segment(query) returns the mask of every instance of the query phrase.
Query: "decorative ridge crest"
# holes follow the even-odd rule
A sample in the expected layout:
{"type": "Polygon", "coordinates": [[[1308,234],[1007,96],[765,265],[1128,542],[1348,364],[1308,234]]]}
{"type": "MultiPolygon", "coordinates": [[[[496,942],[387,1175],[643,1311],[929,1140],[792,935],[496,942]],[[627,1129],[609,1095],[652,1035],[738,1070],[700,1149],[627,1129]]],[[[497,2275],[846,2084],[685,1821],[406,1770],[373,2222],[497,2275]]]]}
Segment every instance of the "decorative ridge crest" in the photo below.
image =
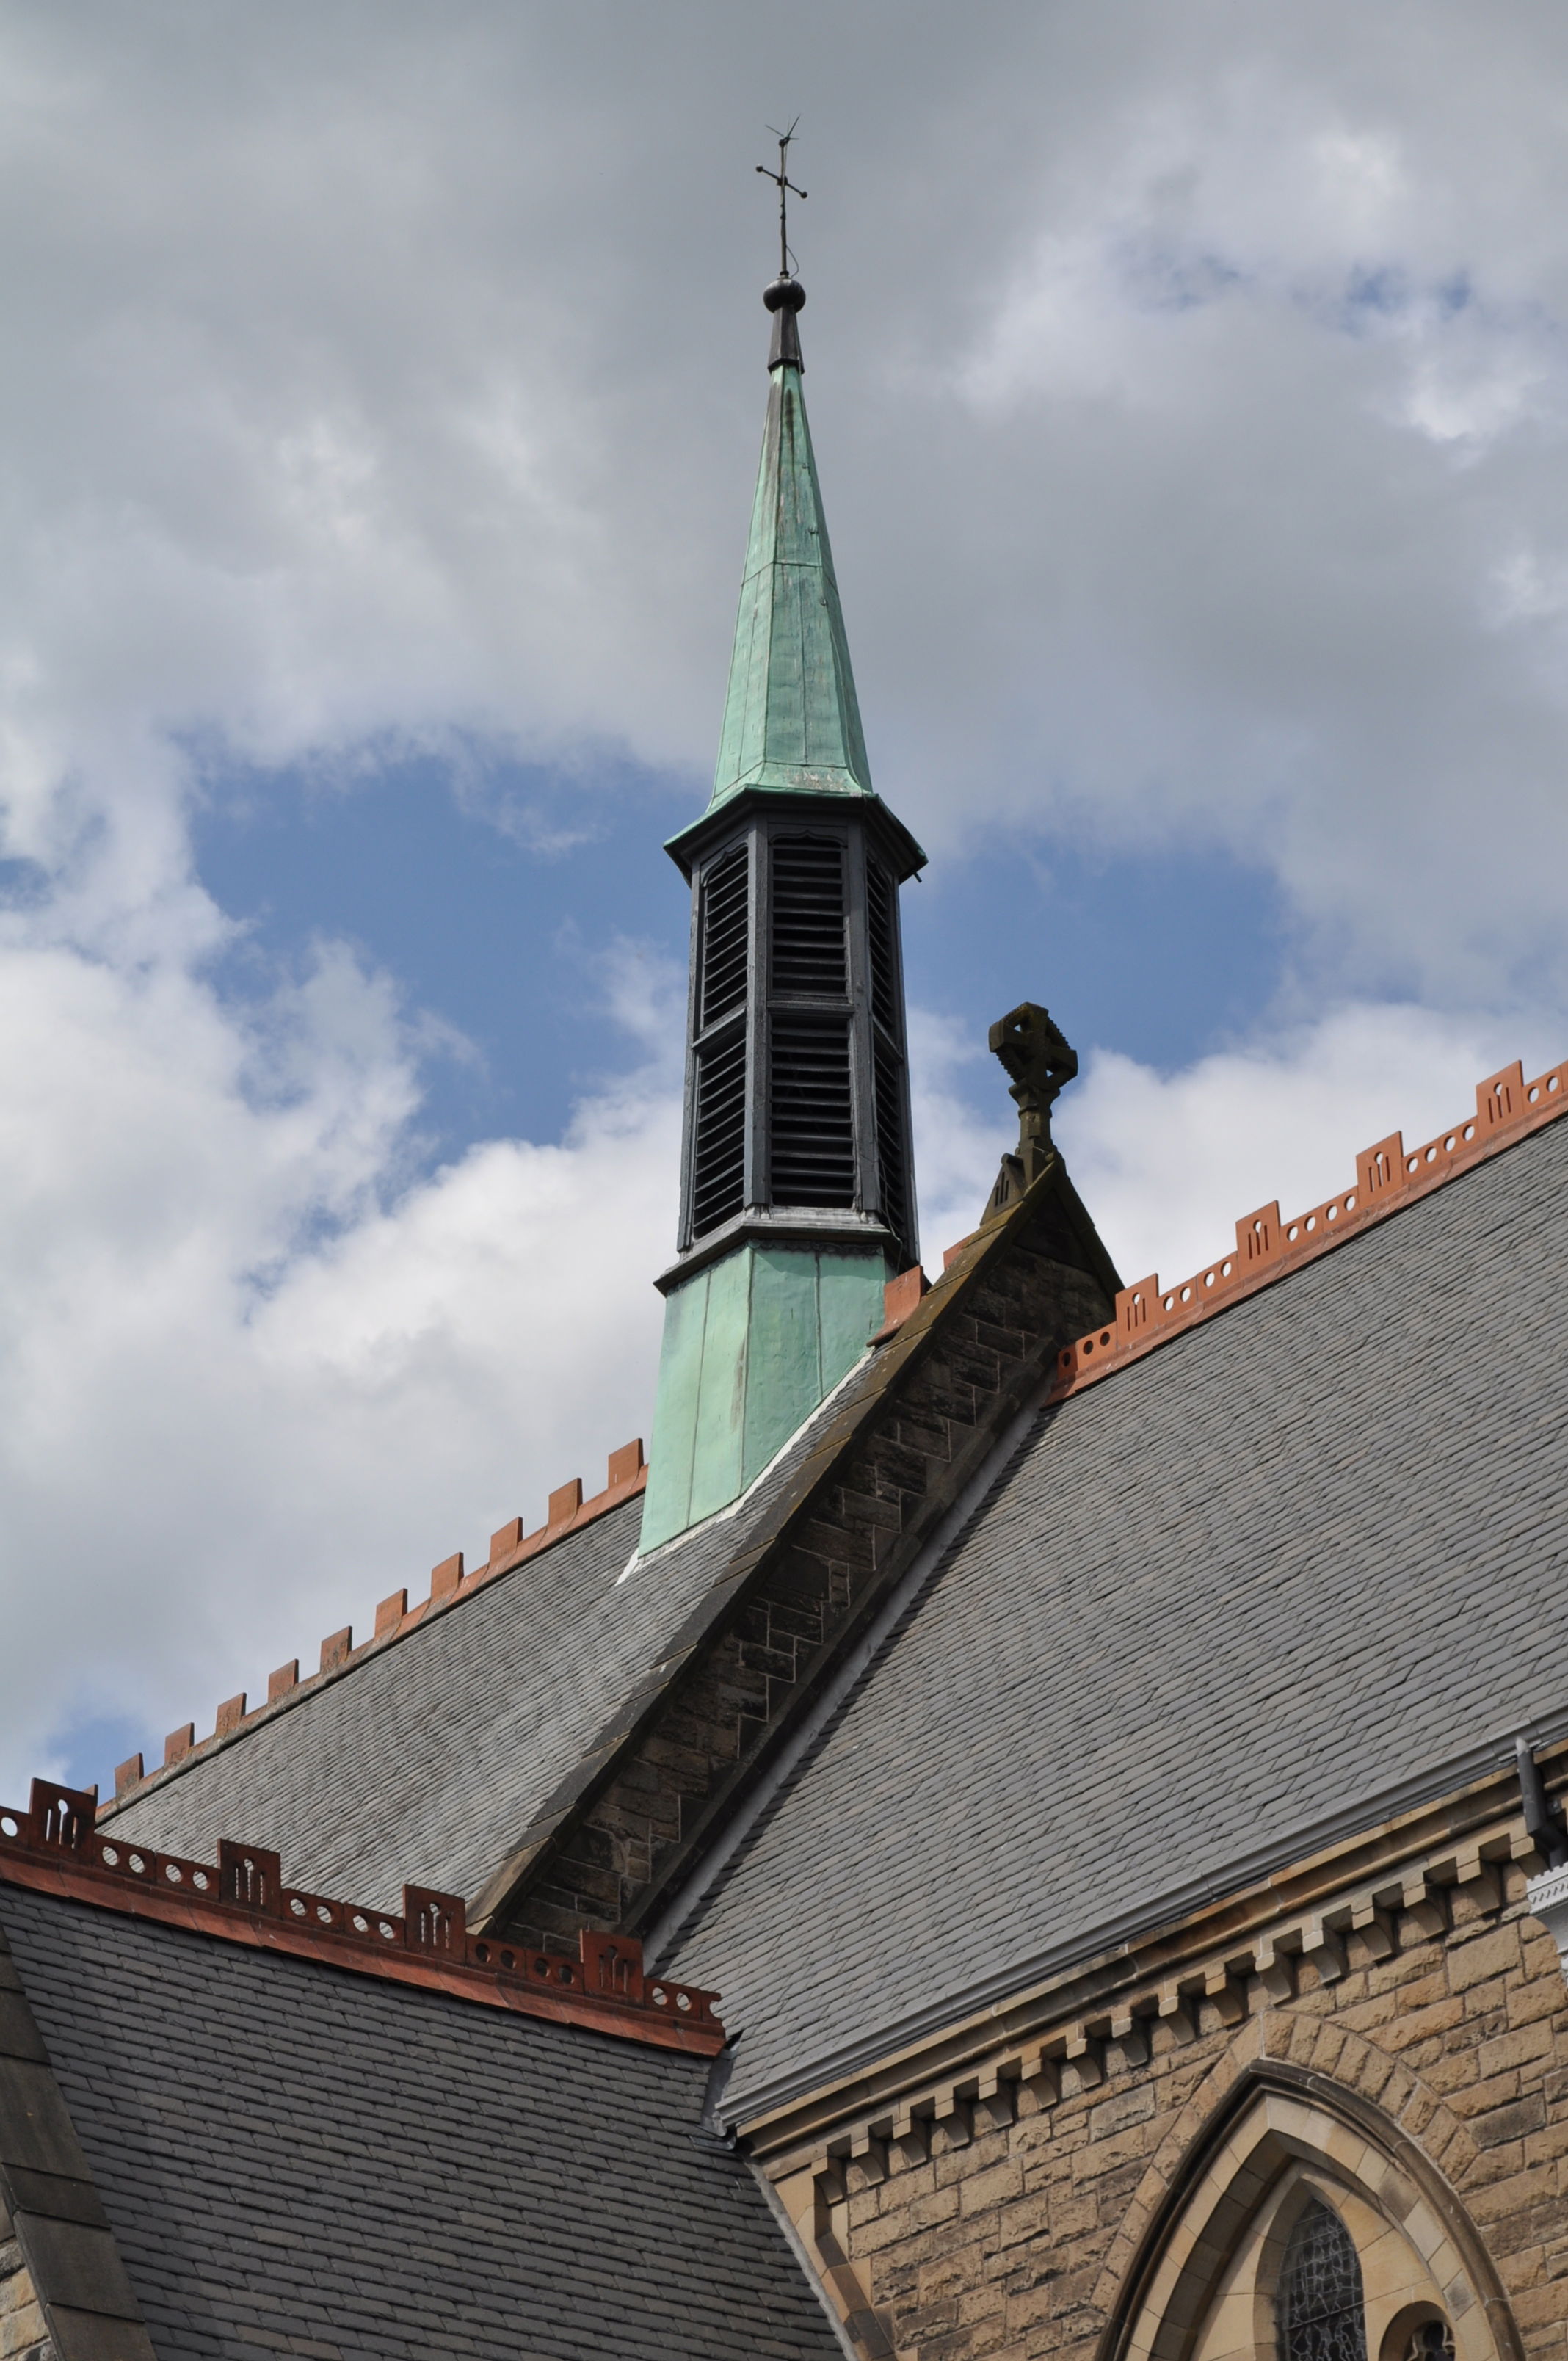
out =
{"type": "Polygon", "coordinates": [[[648,1473],[641,1437],[608,1455],[606,1489],[586,1500],[580,1477],[550,1492],[545,1524],[526,1535],[522,1517],[512,1519],[492,1534],[487,1562],[466,1572],[462,1551],[432,1568],[429,1595],[410,1609],[406,1588],[395,1592],[377,1606],[372,1634],[356,1647],[350,1625],[322,1641],[318,1671],[301,1679],[299,1659],[292,1660],[269,1674],[266,1702],[250,1708],[244,1692],[218,1705],[213,1732],[199,1741],[189,1721],[165,1737],[163,1763],[146,1772],[142,1754],[135,1754],[115,1768],[114,1796],[98,1807],[102,1817],[112,1818],[113,1813],[197,1754],[203,1760],[218,1746],[317,1689],[449,1607],[643,1491],[648,1473]]]}
{"type": "Polygon", "coordinates": [[[635,1937],[584,1931],[576,1960],[467,1931],[464,1898],[421,1886],[404,1885],[401,1913],[378,1911],[286,1885],[278,1852],[232,1840],[220,1840],[216,1864],[196,1862],[96,1828],[97,1794],[34,1779],[28,1810],[0,1806],[0,1880],[236,1941],[493,2005],[704,2055],[717,2054],[726,2036],[712,2009],[718,1994],[644,1973],[641,1945],[635,1937]]]}
{"type": "MultiPolygon", "coordinates": [[[[1357,1156],[1355,1185],[1289,1222],[1282,1220],[1277,1200],[1236,1222],[1236,1249],[1176,1286],[1162,1289],[1156,1274],[1117,1292],[1113,1323],[1073,1342],[1059,1352],[1047,1401],[1060,1400],[1355,1235],[1568,1112],[1568,1059],[1527,1084],[1519,1060],[1476,1085],[1476,1113],[1415,1150],[1406,1150],[1398,1131],[1357,1156]]],[[[931,1284],[916,1265],[885,1284],[883,1325],[872,1340],[873,1346],[887,1343],[916,1309],[931,1284]]],[[[986,1232],[985,1224],[944,1250],[944,1273],[986,1232]]]]}
{"type": "Polygon", "coordinates": [[[1048,1400],[1060,1400],[1364,1231],[1568,1111],[1567,1059],[1527,1084],[1519,1060],[1476,1085],[1475,1113],[1415,1150],[1407,1150],[1398,1130],[1357,1156],[1354,1186],[1288,1222],[1281,1220],[1277,1200],[1236,1221],[1236,1249],[1182,1282],[1163,1290],[1156,1274],[1118,1292],[1112,1323],[1076,1341],[1060,1351],[1048,1400]]]}

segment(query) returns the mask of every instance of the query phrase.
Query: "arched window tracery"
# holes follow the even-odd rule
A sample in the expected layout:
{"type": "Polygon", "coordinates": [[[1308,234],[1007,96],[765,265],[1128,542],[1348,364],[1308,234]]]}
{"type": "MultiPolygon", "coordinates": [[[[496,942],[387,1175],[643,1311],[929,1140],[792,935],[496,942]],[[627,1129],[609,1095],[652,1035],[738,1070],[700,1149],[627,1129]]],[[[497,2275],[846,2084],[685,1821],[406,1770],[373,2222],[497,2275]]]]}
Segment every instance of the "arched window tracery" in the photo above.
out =
{"type": "Polygon", "coordinates": [[[1361,2267],[1354,2241],[1342,2218],[1321,2199],[1313,2195],[1300,2213],[1288,2240],[1277,2300],[1277,2344],[1280,2361],[1368,2361],[1361,2267]]]}
{"type": "Polygon", "coordinates": [[[1241,2105],[1227,2111],[1224,2141],[1199,2153],[1179,2198],[1126,2288],[1127,2308],[1114,2313],[1100,2361],[1523,2361],[1522,2348],[1489,2257],[1451,2195],[1394,2126],[1382,2127],[1364,2106],[1354,2126],[1313,2092],[1259,2075],[1241,2105]]]}

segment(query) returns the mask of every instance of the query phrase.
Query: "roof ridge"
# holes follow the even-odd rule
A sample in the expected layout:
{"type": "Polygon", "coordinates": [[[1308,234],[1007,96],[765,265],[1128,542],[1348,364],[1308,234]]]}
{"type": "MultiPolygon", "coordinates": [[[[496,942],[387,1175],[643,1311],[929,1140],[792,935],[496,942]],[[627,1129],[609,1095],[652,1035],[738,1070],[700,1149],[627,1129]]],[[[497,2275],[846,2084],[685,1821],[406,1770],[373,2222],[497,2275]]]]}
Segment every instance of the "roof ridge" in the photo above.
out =
{"type": "Polygon", "coordinates": [[[96,1795],[35,1778],[27,1810],[0,1806],[0,1880],[257,1948],[310,1958],[355,1971],[664,2046],[712,2056],[723,2046],[724,2029],[712,2012],[718,1993],[644,1973],[641,1943],[635,1937],[584,1932],[576,1960],[467,1932],[464,1898],[424,1886],[404,1884],[401,1913],[378,1910],[292,1888],[282,1880],[280,1855],[269,1849],[223,1839],[215,1864],[196,1861],[96,1829],[96,1795]]]}
{"type": "Polygon", "coordinates": [[[116,1808],[140,1797],[195,1760],[207,1761],[218,1749],[324,1686],[483,1587],[637,1496],[645,1488],[648,1472],[641,1438],[636,1438],[608,1455],[606,1488],[587,1500],[578,1477],[549,1493],[545,1524],[526,1535],[521,1516],[510,1520],[491,1536],[487,1562],[465,1573],[464,1554],[457,1552],[432,1568],[429,1595],[410,1609],[406,1587],[378,1604],[372,1634],[356,1647],[350,1624],[322,1641],[318,1671],[301,1679],[297,1657],[269,1674],[266,1703],[249,1708],[243,1691],[218,1706],[213,1733],[198,1741],[191,1721],[166,1735],[163,1763],[148,1773],[140,1752],[115,1767],[114,1796],[97,1807],[100,1818],[111,1818],[116,1808]]]}
{"type": "Polygon", "coordinates": [[[1415,1150],[1406,1150],[1399,1130],[1357,1155],[1354,1185],[1288,1222],[1282,1221],[1277,1199],[1235,1222],[1236,1249],[1175,1286],[1162,1290],[1157,1273],[1116,1293],[1113,1321],[1061,1349],[1047,1401],[1065,1399],[1375,1225],[1568,1112],[1568,1059],[1527,1084],[1519,1060],[1475,1085],[1475,1112],[1415,1150]]]}

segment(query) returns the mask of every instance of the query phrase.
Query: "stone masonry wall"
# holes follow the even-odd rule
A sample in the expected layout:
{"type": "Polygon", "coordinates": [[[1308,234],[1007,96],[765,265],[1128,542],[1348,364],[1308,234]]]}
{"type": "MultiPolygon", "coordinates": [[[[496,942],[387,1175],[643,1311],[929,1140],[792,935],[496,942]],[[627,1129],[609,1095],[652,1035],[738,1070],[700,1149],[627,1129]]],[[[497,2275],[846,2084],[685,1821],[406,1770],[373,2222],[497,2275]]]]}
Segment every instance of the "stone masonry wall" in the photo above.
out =
{"type": "Polygon", "coordinates": [[[52,2348],[49,2341],[43,2313],[15,2236],[0,2236],[0,2361],[51,2361],[52,2348]]]}
{"type": "Polygon", "coordinates": [[[1103,2333],[1146,2231],[1195,2137],[1252,2059],[1289,2060],[1369,2101],[1415,2141],[1458,2196],[1492,2259],[1529,2356],[1557,2356],[1568,2350],[1568,1992],[1553,1941],[1524,1909],[1524,1871],[1503,1863],[1436,1903],[1430,1897],[1344,1937],[1342,1974],[1327,1982],[1310,1960],[1226,1985],[1168,2019],[1146,2020],[1029,2082],[1005,2083],[925,2123],[905,2119],[901,2136],[867,2141],[817,2180],[817,2248],[828,2279],[841,2260],[872,2308],[851,2323],[859,2350],[934,2361],[1087,2361],[1103,2333]]]}

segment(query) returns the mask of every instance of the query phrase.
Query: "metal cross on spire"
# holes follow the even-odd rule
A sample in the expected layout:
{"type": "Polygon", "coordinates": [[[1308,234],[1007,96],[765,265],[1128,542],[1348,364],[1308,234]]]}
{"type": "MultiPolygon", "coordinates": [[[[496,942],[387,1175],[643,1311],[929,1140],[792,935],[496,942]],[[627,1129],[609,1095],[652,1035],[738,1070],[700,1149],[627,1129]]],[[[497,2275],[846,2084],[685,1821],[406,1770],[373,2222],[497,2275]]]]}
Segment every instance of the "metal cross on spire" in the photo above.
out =
{"type": "Polygon", "coordinates": [[[779,167],[776,171],[766,166],[758,164],[755,170],[774,181],[779,191],[780,277],[784,280],[791,275],[791,260],[787,239],[787,194],[793,192],[804,202],[808,193],[787,178],[787,149],[794,137],[799,120],[798,115],[784,133],[779,134],[774,126],[768,126],[779,142],[779,167]]]}

